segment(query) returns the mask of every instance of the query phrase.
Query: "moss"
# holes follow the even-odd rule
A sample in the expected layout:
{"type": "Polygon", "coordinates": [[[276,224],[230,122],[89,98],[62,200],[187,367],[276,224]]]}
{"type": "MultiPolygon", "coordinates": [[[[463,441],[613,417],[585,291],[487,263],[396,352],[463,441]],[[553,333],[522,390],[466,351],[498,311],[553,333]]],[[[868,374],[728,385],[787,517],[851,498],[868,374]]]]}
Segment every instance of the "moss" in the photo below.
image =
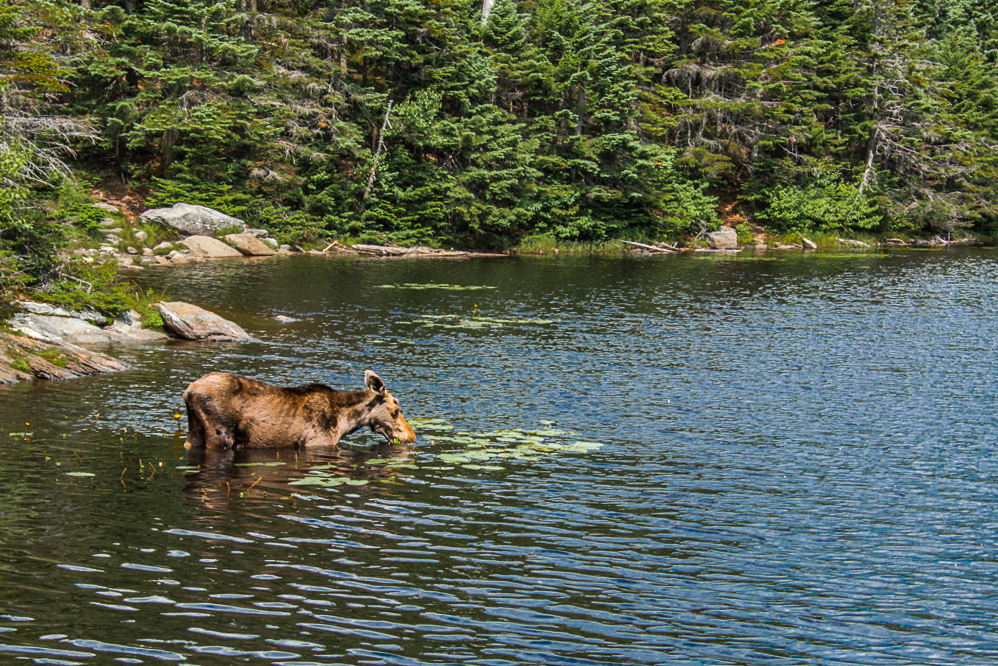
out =
{"type": "Polygon", "coordinates": [[[33,371],[26,357],[18,355],[15,355],[10,365],[13,369],[32,375],[33,371]]]}
{"type": "Polygon", "coordinates": [[[52,364],[63,369],[67,366],[68,360],[65,354],[54,348],[52,348],[38,354],[43,358],[52,364]]]}

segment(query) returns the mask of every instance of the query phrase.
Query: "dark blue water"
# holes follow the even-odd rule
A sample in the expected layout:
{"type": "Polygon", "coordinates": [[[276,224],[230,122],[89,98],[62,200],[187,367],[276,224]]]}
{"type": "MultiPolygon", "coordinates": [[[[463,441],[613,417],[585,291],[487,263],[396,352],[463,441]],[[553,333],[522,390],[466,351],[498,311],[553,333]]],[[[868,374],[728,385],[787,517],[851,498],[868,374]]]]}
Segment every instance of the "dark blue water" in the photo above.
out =
{"type": "Polygon", "coordinates": [[[375,664],[991,664],[998,661],[996,399],[998,255],[988,249],[967,251],[729,259],[593,257],[396,261],[312,257],[213,263],[144,273],[142,283],[216,311],[245,327],[256,340],[237,345],[170,344],[113,348],[133,369],[116,375],[0,388],[0,663],[375,664]],[[181,392],[202,373],[223,369],[282,384],[321,381],[346,390],[362,387],[364,368],[374,368],[397,397],[420,438],[416,448],[389,448],[364,435],[332,450],[196,455],[185,452],[181,392]],[[408,283],[496,287],[485,290],[383,288],[408,283]]]}

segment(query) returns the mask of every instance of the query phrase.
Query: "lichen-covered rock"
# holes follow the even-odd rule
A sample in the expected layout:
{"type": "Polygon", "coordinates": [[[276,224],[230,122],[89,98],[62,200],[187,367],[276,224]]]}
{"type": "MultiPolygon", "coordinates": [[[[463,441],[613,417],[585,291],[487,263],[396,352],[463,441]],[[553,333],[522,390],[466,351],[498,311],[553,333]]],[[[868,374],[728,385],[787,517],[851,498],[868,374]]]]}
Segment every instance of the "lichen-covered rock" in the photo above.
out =
{"type": "Polygon", "coordinates": [[[239,219],[203,206],[181,203],[177,203],[173,207],[147,210],[140,217],[143,223],[156,223],[169,227],[186,235],[213,235],[222,229],[229,227],[237,227],[241,233],[246,227],[245,222],[239,219]]]}
{"type": "Polygon", "coordinates": [[[236,341],[248,339],[249,335],[239,326],[209,311],[185,302],[160,302],[155,305],[162,317],[166,331],[172,335],[184,339],[202,341],[236,341]]]}
{"type": "Polygon", "coordinates": [[[68,343],[53,344],[24,337],[0,333],[0,384],[35,378],[44,379],[66,379],[127,369],[126,364],[105,354],[90,351],[68,343]]]}
{"type": "Polygon", "coordinates": [[[103,344],[156,341],[166,338],[165,334],[118,322],[108,328],[101,328],[81,319],[73,317],[31,314],[15,314],[10,323],[10,327],[28,337],[41,341],[52,343],[89,344],[103,344]]]}
{"type": "Polygon", "coordinates": [[[737,240],[737,233],[734,228],[726,227],[722,227],[716,231],[710,232],[706,234],[708,243],[715,249],[737,249],[738,245],[737,240]]]}
{"type": "Polygon", "coordinates": [[[210,258],[233,257],[242,257],[242,253],[219,240],[206,236],[191,236],[180,241],[179,243],[186,247],[196,256],[210,258]]]}
{"type": "Polygon", "coordinates": [[[267,245],[254,235],[248,234],[232,234],[223,236],[223,240],[235,247],[242,254],[248,256],[267,256],[276,254],[276,251],[267,245]]]}

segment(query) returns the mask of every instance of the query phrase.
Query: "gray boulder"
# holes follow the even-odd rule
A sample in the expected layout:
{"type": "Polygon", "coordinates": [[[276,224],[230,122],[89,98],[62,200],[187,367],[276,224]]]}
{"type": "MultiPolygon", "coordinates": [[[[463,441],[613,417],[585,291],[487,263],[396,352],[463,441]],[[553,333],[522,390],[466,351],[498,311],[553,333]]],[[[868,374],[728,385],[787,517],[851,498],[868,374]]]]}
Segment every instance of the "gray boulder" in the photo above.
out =
{"type": "Polygon", "coordinates": [[[737,233],[733,228],[727,227],[722,227],[716,231],[710,232],[706,234],[707,240],[711,247],[715,249],[737,249],[737,233]]]}
{"type": "Polygon", "coordinates": [[[276,254],[276,251],[271,248],[255,236],[250,234],[231,234],[223,237],[223,240],[230,244],[241,253],[248,256],[267,256],[276,254]]]}
{"type": "Polygon", "coordinates": [[[164,322],[164,328],[171,334],[182,339],[202,341],[236,341],[248,339],[248,334],[239,326],[213,313],[188,303],[182,302],[160,302],[155,305],[161,315],[164,322]]]}
{"type": "Polygon", "coordinates": [[[18,301],[17,305],[22,309],[33,314],[46,316],[69,317],[80,319],[96,325],[103,325],[107,323],[107,318],[98,312],[92,310],[74,311],[69,311],[63,308],[49,304],[30,301],[18,301]]]}
{"type": "Polygon", "coordinates": [[[140,215],[141,220],[146,223],[156,223],[166,226],[186,235],[203,235],[212,236],[220,230],[227,227],[237,227],[241,233],[246,227],[245,222],[241,220],[203,206],[179,203],[172,207],[148,210],[140,215]]]}
{"type": "Polygon", "coordinates": [[[191,236],[180,241],[179,243],[187,248],[196,256],[210,258],[231,257],[242,257],[242,253],[219,240],[208,236],[191,236]]]}
{"type": "Polygon", "coordinates": [[[167,336],[157,332],[117,323],[110,327],[101,328],[81,319],[70,317],[30,314],[17,314],[12,321],[12,328],[34,339],[52,343],[91,344],[103,344],[133,342],[144,342],[162,339],[167,336]]]}

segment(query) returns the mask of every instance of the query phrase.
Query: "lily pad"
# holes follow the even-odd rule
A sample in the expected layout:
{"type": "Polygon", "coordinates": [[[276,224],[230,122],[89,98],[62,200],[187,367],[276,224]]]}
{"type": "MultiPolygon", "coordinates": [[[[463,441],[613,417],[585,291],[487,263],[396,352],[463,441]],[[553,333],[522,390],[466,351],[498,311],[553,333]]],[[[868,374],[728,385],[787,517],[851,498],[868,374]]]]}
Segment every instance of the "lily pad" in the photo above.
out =
{"type": "Polygon", "coordinates": [[[412,283],[406,283],[402,284],[390,284],[376,285],[375,288],[421,290],[434,289],[455,291],[496,289],[497,287],[482,285],[483,286],[472,285],[468,286],[451,284],[436,284],[430,283],[426,284],[412,283]]]}

